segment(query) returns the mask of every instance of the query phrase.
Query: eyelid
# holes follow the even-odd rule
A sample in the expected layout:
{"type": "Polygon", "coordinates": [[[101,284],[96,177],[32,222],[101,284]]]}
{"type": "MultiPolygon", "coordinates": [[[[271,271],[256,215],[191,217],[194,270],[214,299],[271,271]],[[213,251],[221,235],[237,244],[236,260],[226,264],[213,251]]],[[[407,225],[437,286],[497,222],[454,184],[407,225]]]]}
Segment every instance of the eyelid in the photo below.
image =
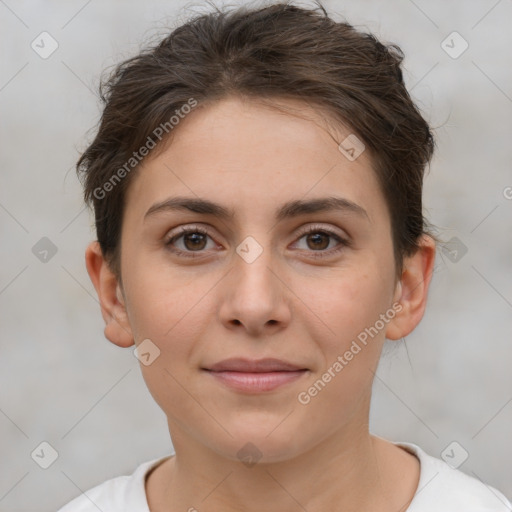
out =
{"type": "Polygon", "coordinates": [[[195,231],[200,232],[209,236],[210,236],[210,226],[206,227],[200,224],[188,224],[184,225],[181,225],[171,230],[166,232],[163,239],[167,242],[176,237],[182,234],[186,234],[191,231],[195,231]]]}
{"type": "Polygon", "coordinates": [[[311,232],[320,231],[325,232],[329,234],[337,236],[342,239],[347,243],[351,242],[349,234],[345,231],[341,232],[330,226],[327,227],[323,225],[312,223],[314,224],[309,224],[300,228],[298,233],[294,236],[302,236],[303,234],[307,234],[311,232]]]}
{"type": "MultiPolygon", "coordinates": [[[[312,224],[308,224],[301,226],[294,236],[300,236],[315,230],[322,231],[338,236],[344,239],[348,244],[350,236],[345,230],[341,233],[334,231],[334,228],[330,226],[326,227],[323,225],[314,223],[312,224]]],[[[166,233],[165,240],[169,241],[176,236],[182,234],[186,234],[191,231],[195,230],[211,237],[209,226],[205,227],[200,224],[186,224],[188,225],[176,227],[176,229],[166,233]]]]}

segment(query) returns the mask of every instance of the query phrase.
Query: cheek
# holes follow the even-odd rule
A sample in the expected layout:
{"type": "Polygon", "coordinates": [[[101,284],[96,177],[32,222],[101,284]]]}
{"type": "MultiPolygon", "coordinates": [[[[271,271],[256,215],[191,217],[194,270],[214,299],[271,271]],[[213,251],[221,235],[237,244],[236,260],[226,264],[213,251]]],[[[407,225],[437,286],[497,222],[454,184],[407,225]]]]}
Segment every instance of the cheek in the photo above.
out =
{"type": "MultiPolygon", "coordinates": [[[[170,272],[169,267],[161,267],[157,265],[139,266],[134,265],[125,286],[129,300],[128,317],[137,343],[149,338],[158,348],[160,354],[153,364],[150,373],[156,373],[152,370],[184,373],[190,369],[187,365],[193,365],[192,357],[195,345],[194,341],[201,339],[201,333],[207,332],[212,318],[215,313],[212,309],[211,297],[207,297],[215,282],[214,276],[199,278],[191,272],[179,271],[170,272]]],[[[143,372],[147,369],[142,367],[143,372]]]]}
{"type": "MultiPolygon", "coordinates": [[[[391,285],[382,280],[375,265],[366,265],[364,272],[354,268],[340,270],[337,275],[333,273],[328,279],[321,281],[316,281],[313,287],[310,282],[304,282],[302,287],[298,286],[296,290],[299,297],[308,297],[304,301],[303,314],[307,314],[307,322],[312,328],[311,337],[322,345],[322,351],[331,358],[348,350],[352,341],[371,327],[390,306],[389,301],[391,285]]],[[[384,336],[384,329],[382,333],[379,337],[384,336]]]]}
{"type": "Polygon", "coordinates": [[[127,267],[125,289],[130,299],[128,313],[132,329],[138,334],[136,341],[147,338],[158,340],[163,347],[174,340],[179,332],[179,339],[186,337],[187,330],[193,329],[197,322],[196,316],[204,306],[201,302],[211,285],[209,279],[200,279],[195,272],[172,269],[167,262],[163,264],[153,262],[146,265],[138,263],[135,259],[127,267]]]}
{"type": "Polygon", "coordinates": [[[321,291],[311,290],[308,296],[308,304],[311,308],[306,321],[312,327],[309,331],[309,336],[319,348],[318,353],[322,355],[321,365],[311,379],[296,398],[299,407],[313,414],[317,420],[331,426],[335,429],[345,424],[366,400],[370,400],[372,383],[384,341],[385,329],[380,324],[380,315],[388,310],[389,292],[382,281],[378,279],[370,272],[358,274],[354,272],[350,277],[341,278],[321,291]]]}
{"type": "Polygon", "coordinates": [[[179,411],[179,417],[186,417],[197,413],[197,403],[191,399],[187,391],[190,387],[190,373],[198,370],[193,367],[195,340],[200,339],[200,333],[208,329],[208,323],[213,313],[205,308],[209,307],[208,300],[204,300],[205,291],[204,287],[178,279],[162,278],[162,274],[157,273],[159,277],[138,275],[130,282],[131,294],[129,317],[137,343],[149,339],[157,348],[152,349],[159,355],[148,365],[140,364],[141,371],[149,391],[158,405],[169,415],[173,417],[173,411],[179,411]]]}

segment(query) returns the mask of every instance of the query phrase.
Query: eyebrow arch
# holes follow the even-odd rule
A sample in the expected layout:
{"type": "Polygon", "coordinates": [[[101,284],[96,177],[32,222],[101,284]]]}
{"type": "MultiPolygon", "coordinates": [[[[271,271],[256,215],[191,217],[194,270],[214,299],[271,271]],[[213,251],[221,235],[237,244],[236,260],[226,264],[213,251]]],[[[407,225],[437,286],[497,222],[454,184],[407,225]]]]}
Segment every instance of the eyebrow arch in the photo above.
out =
{"type": "MultiPolygon", "coordinates": [[[[370,221],[367,213],[364,208],[348,199],[339,197],[331,196],[332,197],[318,198],[307,200],[296,200],[290,201],[282,205],[276,213],[275,217],[278,222],[288,218],[293,218],[305,214],[334,211],[341,211],[355,214],[361,217],[365,217],[370,221]]],[[[151,206],[144,216],[144,221],[150,216],[163,211],[189,211],[201,214],[212,215],[224,220],[228,220],[235,217],[234,211],[211,201],[205,199],[185,197],[178,196],[166,199],[151,206]]]]}

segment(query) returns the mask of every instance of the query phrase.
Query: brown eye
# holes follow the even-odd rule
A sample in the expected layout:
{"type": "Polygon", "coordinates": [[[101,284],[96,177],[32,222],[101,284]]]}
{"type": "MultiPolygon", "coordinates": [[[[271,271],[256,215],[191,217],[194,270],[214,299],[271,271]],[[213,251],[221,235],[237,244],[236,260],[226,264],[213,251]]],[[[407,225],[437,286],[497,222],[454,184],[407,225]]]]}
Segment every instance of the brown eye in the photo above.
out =
{"type": "Polygon", "coordinates": [[[186,248],[193,251],[203,249],[205,245],[206,235],[196,232],[190,232],[190,233],[183,235],[183,241],[186,248]]]}
{"type": "Polygon", "coordinates": [[[308,243],[311,243],[310,248],[318,250],[326,250],[329,245],[330,239],[329,241],[330,235],[322,232],[317,232],[310,234],[306,235],[308,243]]]}
{"type": "Polygon", "coordinates": [[[350,246],[349,240],[332,231],[331,231],[320,226],[311,226],[302,231],[299,241],[305,238],[305,243],[306,247],[299,247],[299,249],[304,250],[308,253],[308,257],[319,258],[333,256],[345,248],[350,246]],[[338,242],[337,246],[329,249],[329,246],[332,240],[338,242]]]}
{"type": "Polygon", "coordinates": [[[207,242],[210,237],[207,231],[200,227],[191,227],[187,228],[180,228],[179,233],[169,238],[165,243],[166,247],[173,252],[181,256],[190,257],[194,257],[201,256],[207,248],[207,242]],[[181,240],[182,247],[174,247],[181,240]],[[198,253],[197,255],[192,253],[198,253]]]}

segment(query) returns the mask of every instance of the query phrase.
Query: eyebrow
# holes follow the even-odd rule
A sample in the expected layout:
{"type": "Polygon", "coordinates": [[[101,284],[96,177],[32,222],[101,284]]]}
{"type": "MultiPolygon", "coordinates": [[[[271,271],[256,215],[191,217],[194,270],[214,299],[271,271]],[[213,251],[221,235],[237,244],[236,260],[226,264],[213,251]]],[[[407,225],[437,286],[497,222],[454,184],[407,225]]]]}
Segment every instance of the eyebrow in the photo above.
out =
{"type": "MultiPolygon", "coordinates": [[[[351,213],[361,217],[365,217],[370,221],[369,217],[365,209],[361,206],[346,198],[331,196],[332,197],[318,198],[307,200],[293,200],[283,204],[276,212],[275,217],[278,222],[289,218],[293,218],[304,214],[321,213],[332,211],[341,211],[347,213],[351,213]]],[[[212,215],[224,220],[229,220],[235,217],[234,211],[221,205],[205,199],[185,197],[178,196],[166,199],[151,206],[144,216],[144,221],[149,217],[157,213],[168,211],[189,211],[200,214],[208,215],[212,215]]]]}

